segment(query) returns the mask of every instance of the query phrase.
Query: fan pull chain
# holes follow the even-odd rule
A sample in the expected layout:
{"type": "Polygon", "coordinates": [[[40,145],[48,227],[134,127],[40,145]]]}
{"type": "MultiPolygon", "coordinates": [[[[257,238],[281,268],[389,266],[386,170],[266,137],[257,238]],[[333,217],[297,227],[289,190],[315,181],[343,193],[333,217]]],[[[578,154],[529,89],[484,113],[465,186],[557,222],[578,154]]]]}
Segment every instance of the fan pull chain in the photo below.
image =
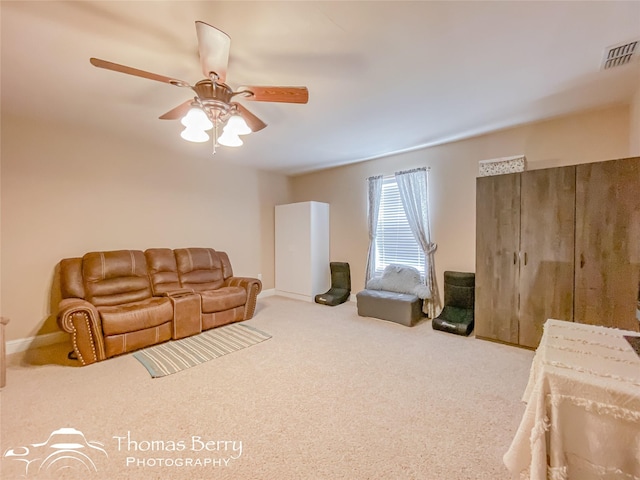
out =
{"type": "MultiPolygon", "coordinates": [[[[216,150],[218,134],[218,125],[219,115],[214,115],[213,148],[212,155],[216,155],[216,150]]],[[[217,95],[217,74],[211,71],[209,75],[212,81],[213,93],[214,91],[214,97],[218,96],[217,95]],[[215,79],[214,77],[215,74],[215,79]]]]}
{"type": "Polygon", "coordinates": [[[218,132],[218,125],[217,118],[214,124],[213,147],[212,151],[212,155],[215,155],[216,153],[217,140],[218,136],[217,134],[218,132]]]}

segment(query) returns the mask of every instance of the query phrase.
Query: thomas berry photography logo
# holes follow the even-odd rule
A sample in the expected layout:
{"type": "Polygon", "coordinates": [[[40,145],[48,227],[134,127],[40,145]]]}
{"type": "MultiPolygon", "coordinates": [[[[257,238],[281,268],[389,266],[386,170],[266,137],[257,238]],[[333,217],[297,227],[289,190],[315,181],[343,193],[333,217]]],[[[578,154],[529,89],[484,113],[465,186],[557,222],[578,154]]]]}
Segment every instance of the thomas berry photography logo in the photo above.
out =
{"type": "Polygon", "coordinates": [[[25,446],[8,449],[4,454],[4,458],[24,463],[24,472],[25,478],[50,478],[52,473],[64,471],[73,471],[81,474],[80,478],[84,478],[98,471],[98,467],[108,456],[102,443],[95,441],[88,441],[82,432],[74,428],[61,428],[52,432],[44,443],[35,443],[25,446]]]}

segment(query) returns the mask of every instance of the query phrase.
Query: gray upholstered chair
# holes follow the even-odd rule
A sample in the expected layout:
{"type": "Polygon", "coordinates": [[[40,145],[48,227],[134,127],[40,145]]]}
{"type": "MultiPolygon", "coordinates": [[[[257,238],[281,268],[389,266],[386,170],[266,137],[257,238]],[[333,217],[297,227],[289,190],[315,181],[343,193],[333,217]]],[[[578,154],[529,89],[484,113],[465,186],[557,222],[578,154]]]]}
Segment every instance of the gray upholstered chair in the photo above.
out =
{"type": "Polygon", "coordinates": [[[420,273],[413,267],[402,265],[389,265],[384,270],[382,276],[371,279],[367,284],[366,289],[356,294],[358,315],[372,317],[395,322],[408,326],[412,326],[424,316],[422,310],[424,299],[430,298],[430,290],[421,280],[420,273]]]}

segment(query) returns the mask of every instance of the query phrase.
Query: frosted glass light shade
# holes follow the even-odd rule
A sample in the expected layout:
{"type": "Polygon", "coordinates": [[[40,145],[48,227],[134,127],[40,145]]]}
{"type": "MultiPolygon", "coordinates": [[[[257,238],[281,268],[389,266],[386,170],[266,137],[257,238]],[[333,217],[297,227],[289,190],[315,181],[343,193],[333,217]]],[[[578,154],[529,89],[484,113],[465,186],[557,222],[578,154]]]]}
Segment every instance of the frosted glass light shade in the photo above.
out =
{"type": "Polygon", "coordinates": [[[213,123],[209,119],[206,113],[201,109],[196,107],[192,107],[188,112],[181,120],[182,125],[188,128],[194,128],[205,131],[213,128],[213,123]]]}
{"type": "Polygon", "coordinates": [[[236,135],[244,135],[252,133],[252,131],[247,124],[243,117],[236,115],[232,115],[229,119],[224,129],[225,132],[229,131],[236,135]]]}
{"type": "Polygon", "coordinates": [[[226,127],[222,134],[217,140],[220,145],[231,147],[237,147],[243,145],[243,141],[235,134],[226,130],[226,127]]]}
{"type": "Polygon", "coordinates": [[[182,138],[188,141],[199,143],[205,142],[209,140],[209,135],[203,130],[191,127],[187,127],[180,134],[182,138]]]}

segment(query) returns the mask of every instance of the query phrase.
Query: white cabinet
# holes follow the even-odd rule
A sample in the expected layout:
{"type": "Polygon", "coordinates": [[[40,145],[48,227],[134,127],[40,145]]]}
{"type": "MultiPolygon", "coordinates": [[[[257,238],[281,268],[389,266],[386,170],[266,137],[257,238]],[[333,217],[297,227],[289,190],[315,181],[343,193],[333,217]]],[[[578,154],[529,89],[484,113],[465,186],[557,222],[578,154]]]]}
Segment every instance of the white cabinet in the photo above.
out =
{"type": "Polygon", "coordinates": [[[275,289],[277,294],[288,296],[304,300],[313,301],[316,294],[323,293],[330,288],[329,243],[329,204],[312,201],[275,206],[275,289]]]}

